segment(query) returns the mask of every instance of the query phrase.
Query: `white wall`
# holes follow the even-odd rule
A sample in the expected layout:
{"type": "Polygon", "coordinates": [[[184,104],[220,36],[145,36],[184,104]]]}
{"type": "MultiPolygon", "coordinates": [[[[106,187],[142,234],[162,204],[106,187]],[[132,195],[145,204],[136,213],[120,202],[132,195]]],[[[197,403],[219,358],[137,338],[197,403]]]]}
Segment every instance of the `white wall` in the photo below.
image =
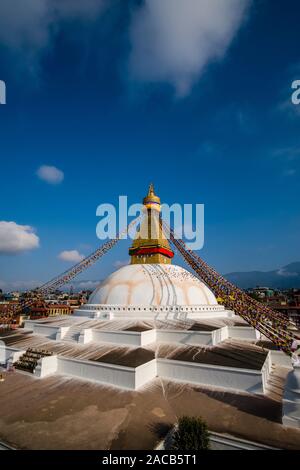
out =
{"type": "Polygon", "coordinates": [[[256,336],[256,330],[252,327],[243,327],[236,326],[232,327],[228,327],[228,337],[236,339],[241,339],[245,341],[254,341],[257,339],[256,336]]]}
{"type": "Polygon", "coordinates": [[[292,364],[291,358],[288,355],[281,351],[273,351],[273,350],[269,353],[271,358],[272,364],[279,365],[285,367],[286,367],[292,370],[293,369],[292,364]]]}
{"type": "Polygon", "coordinates": [[[38,360],[37,366],[36,367],[34,371],[34,375],[37,377],[43,378],[49,375],[56,373],[58,368],[58,356],[54,355],[52,356],[44,357],[38,360]]]}
{"type": "Polygon", "coordinates": [[[263,388],[265,394],[267,390],[267,388],[269,378],[272,368],[272,362],[270,350],[267,355],[266,359],[263,365],[261,370],[262,376],[263,388]]]}
{"type": "Polygon", "coordinates": [[[87,344],[92,341],[93,341],[93,330],[90,328],[86,328],[81,331],[79,336],[78,338],[78,342],[82,344],[87,344]]]}
{"type": "Polygon", "coordinates": [[[215,345],[227,339],[228,339],[228,327],[226,326],[224,327],[223,327],[213,331],[212,334],[212,344],[215,345]]]}
{"type": "Polygon", "coordinates": [[[152,319],[156,318],[183,319],[196,319],[230,317],[234,317],[235,315],[233,311],[227,310],[221,305],[193,305],[171,306],[149,306],[148,304],[142,305],[127,305],[91,304],[87,304],[75,311],[73,316],[83,316],[89,318],[99,318],[106,319],[110,318],[123,319],[152,319]]]}
{"type": "Polygon", "coordinates": [[[202,364],[194,364],[183,361],[177,361],[159,358],[157,361],[157,372],[158,376],[172,379],[184,382],[214,386],[224,388],[250,392],[251,393],[263,393],[262,376],[261,371],[256,371],[202,364]]]}
{"type": "Polygon", "coordinates": [[[136,368],[135,381],[135,389],[138,389],[157,376],[157,361],[158,360],[154,359],[153,360],[146,363],[136,368]]]}
{"type": "Polygon", "coordinates": [[[25,350],[20,350],[16,348],[11,347],[7,347],[4,343],[0,342],[0,364],[6,365],[9,361],[11,365],[12,363],[17,361],[25,352],[25,350]]]}
{"type": "Polygon", "coordinates": [[[300,429],[300,367],[295,367],[288,373],[286,381],[283,398],[283,414],[282,421],[284,425],[300,429]]]}
{"type": "Polygon", "coordinates": [[[110,312],[103,312],[95,309],[95,310],[84,308],[83,309],[79,309],[75,311],[72,317],[85,317],[91,319],[101,319],[110,320],[114,318],[114,315],[110,312]]]}
{"type": "MultiPolygon", "coordinates": [[[[36,322],[32,322],[28,327],[28,328],[32,329],[34,333],[48,337],[52,339],[56,339],[56,336],[60,328],[57,326],[52,326],[36,322]]],[[[27,323],[26,326],[27,328],[27,323]]]]}
{"type": "Polygon", "coordinates": [[[55,339],[58,341],[62,340],[66,335],[68,331],[69,331],[71,327],[70,326],[66,326],[64,327],[59,327],[57,331],[55,339]]]}
{"type": "Polygon", "coordinates": [[[168,329],[164,330],[158,329],[156,332],[156,340],[159,342],[167,342],[165,343],[175,342],[183,344],[198,345],[212,345],[212,332],[206,332],[182,330],[170,330],[168,329]]]}
{"type": "Polygon", "coordinates": [[[156,341],[156,330],[151,330],[143,332],[121,331],[112,331],[98,330],[94,329],[92,334],[93,342],[103,342],[119,344],[135,346],[143,346],[152,343],[156,341]]]}
{"type": "Polygon", "coordinates": [[[119,366],[111,364],[107,364],[98,362],[87,361],[72,359],[59,356],[58,359],[58,373],[93,381],[133,390],[135,389],[135,369],[123,366],[119,366]]]}
{"type": "MultiPolygon", "coordinates": [[[[155,359],[135,368],[120,366],[97,362],[77,360],[68,358],[58,357],[57,366],[57,372],[63,374],[94,381],[119,387],[135,390],[141,387],[157,376],[157,361],[155,359]]],[[[49,370],[49,365],[47,364],[43,372],[46,376],[54,372],[49,370]]]]}
{"type": "MultiPolygon", "coordinates": [[[[40,359],[36,368],[35,373],[36,377],[45,377],[50,374],[58,373],[128,389],[135,390],[152,380],[154,377],[159,376],[182,382],[200,384],[255,393],[263,393],[263,384],[266,384],[271,366],[271,359],[270,354],[261,372],[257,371],[203,364],[195,364],[187,362],[160,358],[148,362],[136,368],[129,367],[77,359],[66,358],[62,356],[51,356],[40,359]]],[[[10,351],[5,354],[11,358],[10,361],[14,362],[26,351],[10,351]]]]}
{"type": "Polygon", "coordinates": [[[153,329],[151,330],[149,330],[141,332],[141,346],[143,346],[151,344],[155,342],[156,342],[157,336],[157,330],[153,329]]]}

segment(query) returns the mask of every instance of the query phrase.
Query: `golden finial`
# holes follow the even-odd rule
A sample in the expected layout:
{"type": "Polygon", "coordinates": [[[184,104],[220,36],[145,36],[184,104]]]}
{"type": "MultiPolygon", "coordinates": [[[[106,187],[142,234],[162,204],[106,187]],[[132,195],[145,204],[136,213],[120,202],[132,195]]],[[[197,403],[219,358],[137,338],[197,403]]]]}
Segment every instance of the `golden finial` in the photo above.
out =
{"type": "Polygon", "coordinates": [[[153,183],[150,183],[148,192],[148,196],[152,196],[155,195],[154,187],[153,183]]]}
{"type": "Polygon", "coordinates": [[[160,198],[155,194],[154,187],[153,183],[150,183],[147,196],[143,199],[143,204],[146,205],[147,208],[153,208],[159,210],[160,210],[160,198]]]}

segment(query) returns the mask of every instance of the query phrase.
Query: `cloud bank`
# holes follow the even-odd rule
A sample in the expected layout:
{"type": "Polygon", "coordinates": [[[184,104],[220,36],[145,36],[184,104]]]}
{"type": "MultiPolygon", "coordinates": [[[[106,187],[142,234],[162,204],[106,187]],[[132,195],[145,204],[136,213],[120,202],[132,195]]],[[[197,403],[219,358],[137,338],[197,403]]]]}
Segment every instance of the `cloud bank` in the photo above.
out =
{"type": "Polygon", "coordinates": [[[39,237],[35,234],[33,229],[31,226],[23,225],[19,225],[14,222],[0,221],[0,254],[16,254],[21,253],[25,251],[31,250],[39,247],[39,237]]]}
{"type": "Polygon", "coordinates": [[[37,171],[36,173],[39,178],[44,181],[50,184],[58,184],[62,182],[64,178],[64,173],[60,170],[57,168],[53,166],[42,165],[37,171]]]}
{"type": "Polygon", "coordinates": [[[69,21],[90,21],[97,18],[104,8],[108,0],[1,0],[0,5],[0,44],[8,48],[13,54],[17,56],[17,62],[21,69],[26,69],[31,75],[35,76],[40,64],[40,60],[44,51],[52,46],[55,36],[61,29],[64,22],[69,21]]]}
{"type": "MultiPolygon", "coordinates": [[[[139,6],[133,1],[132,15],[127,26],[131,47],[129,59],[129,75],[132,80],[148,83],[166,83],[174,87],[177,96],[184,96],[189,93],[193,85],[202,75],[209,64],[222,59],[243,23],[252,0],[143,0],[139,6]]],[[[64,27],[65,22],[94,22],[113,4],[107,0],[0,0],[0,43],[12,49],[15,53],[21,52],[23,61],[29,70],[34,71],[40,62],[41,54],[53,45],[55,38],[64,27]]],[[[118,31],[111,31],[110,34],[118,34],[118,31]]]]}
{"type": "Polygon", "coordinates": [[[132,48],[130,63],[131,74],[134,79],[145,82],[166,82],[174,87],[178,96],[184,96],[188,94],[196,80],[200,78],[209,63],[222,59],[244,20],[252,0],[145,0],[142,6],[134,12],[130,29],[130,36],[132,48]]]}
{"type": "Polygon", "coordinates": [[[31,290],[37,287],[42,283],[40,282],[35,280],[15,281],[5,281],[0,279],[0,290],[1,288],[4,292],[15,291],[24,291],[31,290]]]}
{"type": "Polygon", "coordinates": [[[58,256],[58,258],[64,261],[77,263],[78,262],[82,261],[84,259],[84,255],[80,254],[77,250],[64,250],[66,251],[62,251],[58,256]]]}

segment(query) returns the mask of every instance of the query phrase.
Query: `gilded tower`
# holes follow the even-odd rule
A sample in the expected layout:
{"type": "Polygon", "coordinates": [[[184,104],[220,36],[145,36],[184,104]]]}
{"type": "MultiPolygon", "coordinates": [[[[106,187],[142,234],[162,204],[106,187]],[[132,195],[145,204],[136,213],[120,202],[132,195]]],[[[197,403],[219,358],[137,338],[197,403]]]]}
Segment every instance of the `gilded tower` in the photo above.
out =
{"type": "Polygon", "coordinates": [[[142,200],[146,211],[146,215],[142,221],[132,246],[129,250],[129,254],[131,257],[131,264],[170,264],[174,254],[170,247],[169,243],[164,234],[161,226],[160,217],[160,212],[161,208],[160,199],[155,193],[153,184],[150,184],[147,196],[142,200]]]}

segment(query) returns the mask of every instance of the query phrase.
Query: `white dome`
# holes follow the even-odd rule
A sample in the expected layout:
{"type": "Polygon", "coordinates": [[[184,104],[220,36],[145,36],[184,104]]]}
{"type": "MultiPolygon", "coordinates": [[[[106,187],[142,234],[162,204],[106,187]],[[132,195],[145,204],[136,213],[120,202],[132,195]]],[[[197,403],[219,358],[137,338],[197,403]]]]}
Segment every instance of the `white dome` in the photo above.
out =
{"type": "Polygon", "coordinates": [[[186,270],[181,267],[175,265],[153,264],[133,264],[121,268],[113,273],[95,289],[89,300],[88,304],[129,305],[194,305],[218,305],[215,296],[205,284],[186,270]]]}

